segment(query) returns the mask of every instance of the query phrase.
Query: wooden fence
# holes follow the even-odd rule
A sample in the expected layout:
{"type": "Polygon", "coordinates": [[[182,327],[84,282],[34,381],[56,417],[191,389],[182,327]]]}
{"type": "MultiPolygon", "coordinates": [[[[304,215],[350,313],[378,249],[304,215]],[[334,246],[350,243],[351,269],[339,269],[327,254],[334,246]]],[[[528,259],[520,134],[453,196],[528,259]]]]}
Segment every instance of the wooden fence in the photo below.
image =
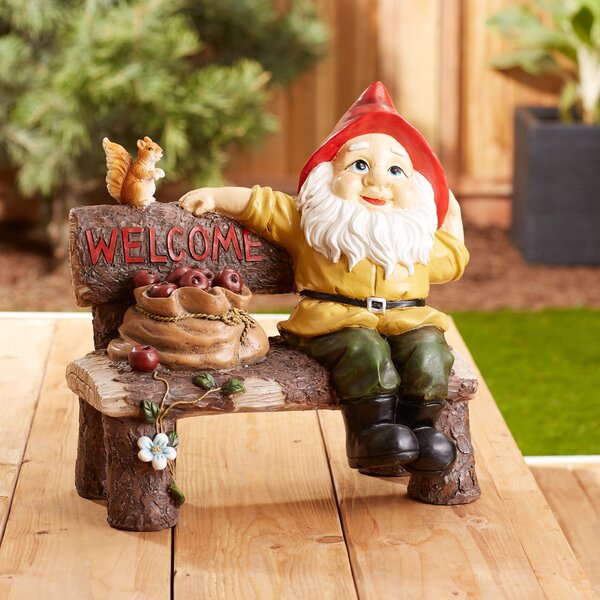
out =
{"type": "Polygon", "coordinates": [[[520,104],[552,104],[556,102],[556,94],[536,92],[492,70],[489,65],[490,59],[510,47],[497,33],[484,27],[486,18],[514,0],[317,0],[322,16],[330,26],[332,36],[329,56],[287,90],[276,92],[270,106],[281,121],[280,133],[272,136],[259,147],[234,154],[228,172],[231,179],[241,184],[262,183],[294,191],[298,173],[307,158],[331,130],[343,112],[369,83],[379,78],[386,84],[399,111],[424,133],[442,160],[452,187],[461,200],[465,211],[472,220],[507,225],[509,217],[512,171],[513,106],[520,104]]]}

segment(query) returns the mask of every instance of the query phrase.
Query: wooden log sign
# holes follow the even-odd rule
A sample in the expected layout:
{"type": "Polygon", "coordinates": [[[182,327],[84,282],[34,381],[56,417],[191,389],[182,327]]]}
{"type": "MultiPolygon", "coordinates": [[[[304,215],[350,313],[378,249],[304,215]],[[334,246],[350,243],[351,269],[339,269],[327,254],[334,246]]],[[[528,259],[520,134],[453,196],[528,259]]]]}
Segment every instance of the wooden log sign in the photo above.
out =
{"type": "Polygon", "coordinates": [[[293,271],[290,257],[286,251],[259,237],[254,233],[228,217],[212,213],[197,217],[173,203],[154,203],[145,209],[126,206],[103,205],[73,208],[70,213],[70,228],[69,245],[73,287],[76,300],[79,306],[95,306],[112,303],[131,303],[131,277],[140,268],[152,268],[165,277],[178,264],[203,266],[217,272],[225,268],[234,268],[239,271],[246,285],[255,293],[284,293],[293,291],[293,271]]]}

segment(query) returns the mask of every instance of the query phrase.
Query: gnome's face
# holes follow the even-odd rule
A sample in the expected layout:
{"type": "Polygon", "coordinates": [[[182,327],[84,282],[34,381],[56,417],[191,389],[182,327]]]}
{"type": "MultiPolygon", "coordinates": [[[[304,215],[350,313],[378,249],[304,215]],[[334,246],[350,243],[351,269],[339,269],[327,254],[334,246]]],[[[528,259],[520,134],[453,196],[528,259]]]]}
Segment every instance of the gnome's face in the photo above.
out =
{"type": "Polygon", "coordinates": [[[415,179],[413,165],[405,148],[389,135],[377,133],[356,136],[344,144],[331,163],[333,167],[333,179],[331,191],[339,198],[358,204],[373,211],[387,211],[393,209],[405,209],[415,207],[422,197],[415,179]]]}
{"type": "Polygon", "coordinates": [[[323,162],[314,167],[308,175],[296,200],[296,205],[301,214],[301,227],[309,245],[335,263],[343,256],[347,258],[350,272],[364,257],[385,268],[385,278],[391,276],[398,263],[403,264],[412,276],[415,263],[428,264],[437,225],[434,191],[428,180],[414,169],[406,151],[394,138],[384,134],[368,134],[353,138],[342,147],[332,162],[323,162]]]}

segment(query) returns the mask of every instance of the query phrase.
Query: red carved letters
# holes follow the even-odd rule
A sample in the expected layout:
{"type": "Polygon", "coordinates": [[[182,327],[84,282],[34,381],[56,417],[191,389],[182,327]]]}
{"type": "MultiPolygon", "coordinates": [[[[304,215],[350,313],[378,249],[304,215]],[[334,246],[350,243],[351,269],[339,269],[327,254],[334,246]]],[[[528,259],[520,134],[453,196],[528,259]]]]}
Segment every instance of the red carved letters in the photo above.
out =
{"type": "Polygon", "coordinates": [[[205,259],[208,255],[210,246],[207,232],[204,228],[200,226],[195,226],[190,232],[188,239],[188,244],[191,256],[196,260],[200,261],[205,259]],[[195,238],[198,233],[202,235],[204,242],[204,250],[202,254],[196,253],[195,238]]]}
{"type": "Polygon", "coordinates": [[[157,239],[155,227],[133,227],[111,228],[108,241],[107,234],[101,231],[96,242],[91,229],[84,230],[92,266],[96,265],[102,256],[107,264],[113,264],[119,240],[122,247],[122,256],[117,252],[117,261],[122,260],[126,263],[140,263],[145,262],[156,263],[181,262],[190,257],[196,261],[204,261],[210,257],[214,261],[218,261],[221,251],[235,253],[238,261],[253,262],[261,261],[266,258],[259,254],[252,254],[252,249],[263,246],[261,242],[252,240],[250,231],[244,227],[241,241],[238,237],[239,231],[235,226],[230,225],[224,234],[217,226],[207,231],[203,226],[195,226],[187,233],[183,228],[176,226],[169,228],[163,243],[167,254],[160,254],[156,246],[162,241],[157,239]]]}
{"type": "Polygon", "coordinates": [[[130,237],[133,234],[138,234],[142,233],[142,227],[124,227],[122,231],[123,255],[126,263],[135,263],[144,262],[144,257],[140,256],[131,256],[131,250],[138,250],[141,246],[141,240],[131,240],[130,237]]]}
{"type": "Polygon", "coordinates": [[[243,233],[243,238],[245,254],[244,258],[248,262],[258,262],[264,260],[264,256],[260,255],[251,255],[251,247],[258,247],[262,246],[262,242],[254,242],[250,240],[250,231],[246,228],[244,228],[243,233]]]}
{"type": "Polygon", "coordinates": [[[110,240],[108,246],[102,236],[100,236],[97,244],[94,243],[92,233],[90,229],[85,230],[86,237],[88,244],[88,249],[92,265],[96,265],[101,253],[104,257],[105,261],[109,264],[113,263],[117,239],[119,230],[114,227],[111,231],[110,240]]]}
{"type": "Polygon", "coordinates": [[[169,257],[175,262],[181,262],[185,257],[185,252],[182,250],[176,254],[174,248],[173,239],[176,234],[183,236],[184,232],[182,228],[178,227],[173,227],[168,231],[167,238],[167,249],[169,257]]]}
{"type": "Polygon", "coordinates": [[[215,261],[218,259],[219,249],[220,244],[226,252],[232,242],[236,253],[239,260],[242,260],[242,255],[238,240],[235,234],[235,229],[230,225],[224,238],[221,230],[217,227],[214,228],[214,234],[212,248],[212,260],[215,261]]]}
{"type": "Polygon", "coordinates": [[[158,255],[156,252],[156,236],[154,228],[149,228],[148,232],[149,234],[150,258],[150,262],[155,263],[165,263],[169,261],[166,255],[158,255]]]}

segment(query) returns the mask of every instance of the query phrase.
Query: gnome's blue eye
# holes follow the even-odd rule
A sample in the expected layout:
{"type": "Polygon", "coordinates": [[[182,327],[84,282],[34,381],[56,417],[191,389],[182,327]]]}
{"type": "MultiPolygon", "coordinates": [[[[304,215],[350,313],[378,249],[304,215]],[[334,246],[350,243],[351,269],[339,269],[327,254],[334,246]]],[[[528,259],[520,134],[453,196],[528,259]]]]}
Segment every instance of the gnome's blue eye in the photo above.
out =
{"type": "Polygon", "coordinates": [[[351,164],[347,169],[353,172],[362,174],[369,171],[369,166],[367,162],[361,159],[358,159],[351,164]]]}
{"type": "Polygon", "coordinates": [[[388,170],[392,177],[398,178],[402,177],[406,177],[406,174],[402,168],[396,165],[392,165],[388,170]]]}

